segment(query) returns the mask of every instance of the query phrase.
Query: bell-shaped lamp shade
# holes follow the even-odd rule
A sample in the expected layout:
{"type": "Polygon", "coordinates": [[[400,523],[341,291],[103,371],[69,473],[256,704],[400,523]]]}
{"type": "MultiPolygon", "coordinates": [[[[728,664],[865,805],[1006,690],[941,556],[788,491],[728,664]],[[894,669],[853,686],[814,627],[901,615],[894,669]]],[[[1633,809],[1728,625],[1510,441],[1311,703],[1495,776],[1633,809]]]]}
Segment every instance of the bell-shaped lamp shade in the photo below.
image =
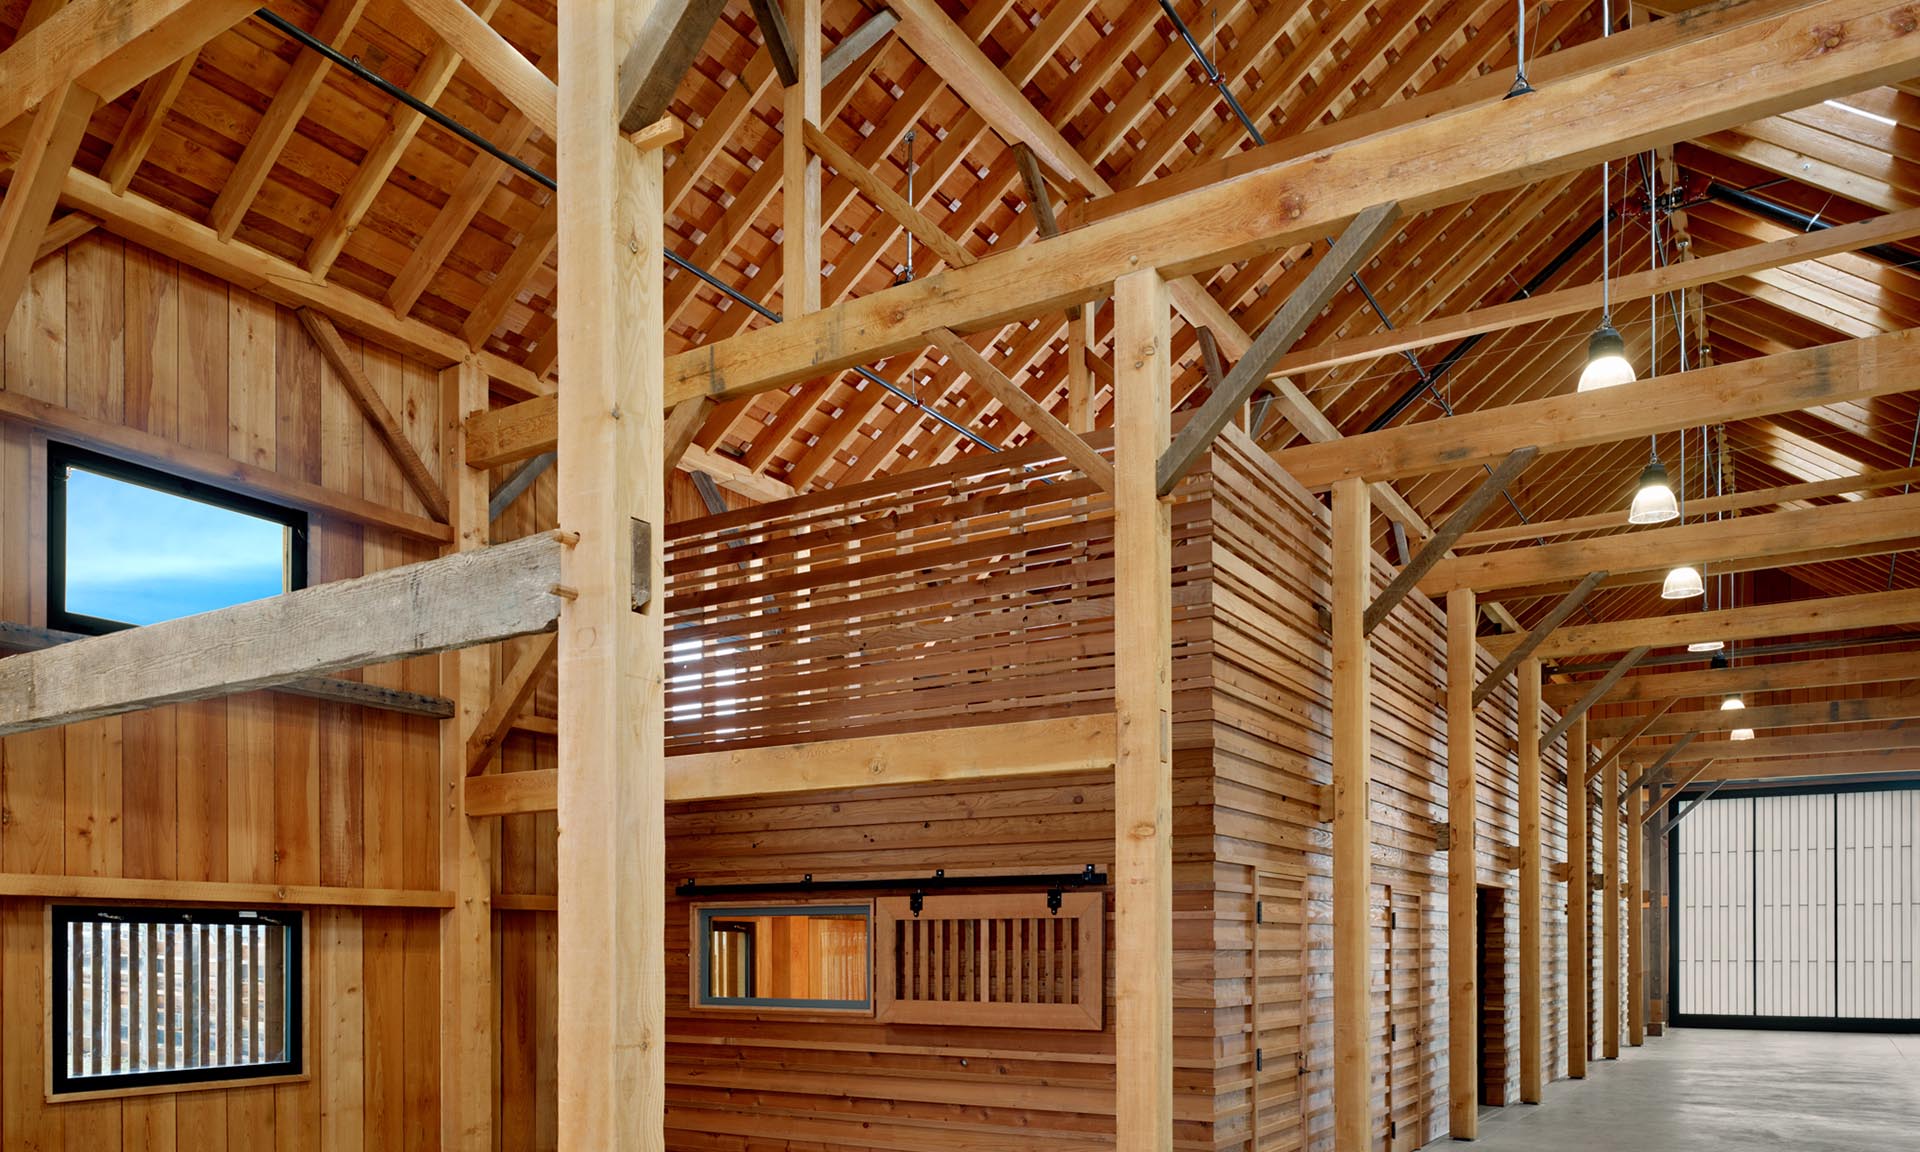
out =
{"type": "Polygon", "coordinates": [[[1721,704],[1721,710],[1737,710],[1744,709],[1744,700],[1737,694],[1726,697],[1721,704]]]}
{"type": "Polygon", "coordinates": [[[1724,649],[1726,643],[1722,640],[1710,640],[1691,643],[1687,646],[1687,651],[1696,653],[1717,652],[1724,649]]]}
{"type": "Polygon", "coordinates": [[[1624,342],[1619,332],[1609,324],[1603,323],[1590,338],[1588,362],[1580,378],[1577,390],[1581,392],[1593,391],[1631,382],[1636,379],[1635,371],[1627,358],[1624,342]]]}
{"type": "Polygon", "coordinates": [[[1730,734],[1730,739],[1736,741],[1754,740],[1754,730],[1750,728],[1739,728],[1733,730],[1730,734]]]}
{"type": "Polygon", "coordinates": [[[1679,566],[1670,570],[1665,579],[1661,593],[1661,598],[1670,600],[1695,598],[1703,595],[1704,591],[1703,581],[1700,573],[1696,568],[1689,566],[1679,566]]]}
{"type": "Polygon", "coordinates": [[[1630,507],[1629,522],[1636,525],[1660,523],[1677,518],[1679,513],[1675,495],[1663,464],[1656,459],[1649,464],[1643,472],[1630,507]]]}

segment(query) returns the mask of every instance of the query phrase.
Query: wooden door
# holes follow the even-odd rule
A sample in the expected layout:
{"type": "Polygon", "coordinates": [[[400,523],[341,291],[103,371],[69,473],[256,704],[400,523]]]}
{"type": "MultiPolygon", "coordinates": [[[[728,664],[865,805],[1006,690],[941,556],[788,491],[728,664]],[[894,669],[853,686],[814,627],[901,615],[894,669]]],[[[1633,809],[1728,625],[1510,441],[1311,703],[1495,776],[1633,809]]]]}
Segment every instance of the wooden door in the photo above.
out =
{"type": "Polygon", "coordinates": [[[1250,1097],[1250,1145],[1254,1152],[1284,1152],[1302,1147],[1305,1135],[1305,1096],[1306,904],[1303,878],[1260,873],[1255,876],[1254,922],[1250,959],[1250,1027],[1255,1057],[1250,1097]]]}

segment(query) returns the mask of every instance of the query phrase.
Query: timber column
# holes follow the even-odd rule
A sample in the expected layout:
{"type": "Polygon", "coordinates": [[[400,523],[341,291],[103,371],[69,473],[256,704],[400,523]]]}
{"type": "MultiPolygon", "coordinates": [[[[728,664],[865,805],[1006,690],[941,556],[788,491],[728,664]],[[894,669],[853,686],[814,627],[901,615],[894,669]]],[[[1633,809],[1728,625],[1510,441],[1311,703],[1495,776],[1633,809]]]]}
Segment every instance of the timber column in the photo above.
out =
{"type": "Polygon", "coordinates": [[[1125,275],[1116,282],[1115,360],[1116,746],[1115,787],[1115,912],[1117,1148],[1126,1152],[1168,1152],[1172,1142],[1171,626],[1171,523],[1169,502],[1157,496],[1156,468],[1170,440],[1171,302],[1165,281],[1151,269],[1125,275]]]}
{"type": "Polygon", "coordinates": [[[1333,538],[1332,581],[1333,875],[1335,1122],[1337,1152],[1364,1152],[1372,1140],[1370,852],[1370,651],[1363,623],[1371,592],[1370,495],[1364,479],[1338,480],[1333,487],[1332,520],[1333,538]]]}
{"type": "Polygon", "coordinates": [[[1567,887],[1568,959],[1569,1077],[1585,1079],[1591,1046],[1589,1021],[1591,993],[1589,805],[1590,790],[1586,778],[1589,756],[1586,719],[1583,714],[1570,725],[1567,732],[1567,840],[1570,879],[1567,887]]]}
{"type": "Polygon", "coordinates": [[[1449,1133],[1457,1140],[1477,1139],[1479,1005],[1478,1001],[1476,848],[1477,802],[1476,762],[1477,720],[1473,698],[1477,681],[1477,597],[1471,588],[1453,590],[1447,595],[1448,833],[1447,891],[1448,903],[1449,1133]]]}
{"type": "Polygon", "coordinates": [[[620,135],[619,67],[654,4],[651,0],[559,4],[558,200],[559,302],[558,481],[560,527],[579,536],[562,567],[573,600],[562,612],[559,635],[558,854],[558,1147],[565,1152],[617,1152],[662,1148],[664,1067],[664,777],[660,538],[663,516],[662,158],[658,150],[642,152],[620,135]]]}

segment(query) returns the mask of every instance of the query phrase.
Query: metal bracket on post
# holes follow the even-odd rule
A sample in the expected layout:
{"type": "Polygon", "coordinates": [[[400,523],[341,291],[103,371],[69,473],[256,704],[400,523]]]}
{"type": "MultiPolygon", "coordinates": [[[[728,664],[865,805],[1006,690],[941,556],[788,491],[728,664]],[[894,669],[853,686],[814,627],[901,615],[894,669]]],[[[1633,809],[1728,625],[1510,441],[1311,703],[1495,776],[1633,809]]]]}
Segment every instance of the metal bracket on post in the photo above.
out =
{"type": "Polygon", "coordinates": [[[631,568],[631,612],[644,613],[652,599],[651,574],[652,540],[652,529],[649,523],[637,518],[630,518],[631,568]]]}

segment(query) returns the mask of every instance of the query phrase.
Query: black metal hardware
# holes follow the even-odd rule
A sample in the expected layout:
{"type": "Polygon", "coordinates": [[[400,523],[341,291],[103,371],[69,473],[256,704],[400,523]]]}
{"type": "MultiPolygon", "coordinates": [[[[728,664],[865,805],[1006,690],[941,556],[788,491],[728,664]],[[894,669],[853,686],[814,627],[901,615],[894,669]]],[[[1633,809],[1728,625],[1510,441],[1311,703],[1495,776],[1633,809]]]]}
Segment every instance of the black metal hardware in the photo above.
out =
{"type": "Polygon", "coordinates": [[[1108,884],[1108,876],[1089,863],[1080,872],[1033,874],[970,876],[948,876],[943,869],[936,870],[930,877],[816,881],[809,873],[801,881],[719,884],[702,884],[691,878],[676,885],[677,896],[707,898],[754,894],[792,894],[881,891],[906,891],[911,895],[940,890],[967,889],[1043,889],[1058,893],[1070,888],[1097,887],[1108,884]]]}

